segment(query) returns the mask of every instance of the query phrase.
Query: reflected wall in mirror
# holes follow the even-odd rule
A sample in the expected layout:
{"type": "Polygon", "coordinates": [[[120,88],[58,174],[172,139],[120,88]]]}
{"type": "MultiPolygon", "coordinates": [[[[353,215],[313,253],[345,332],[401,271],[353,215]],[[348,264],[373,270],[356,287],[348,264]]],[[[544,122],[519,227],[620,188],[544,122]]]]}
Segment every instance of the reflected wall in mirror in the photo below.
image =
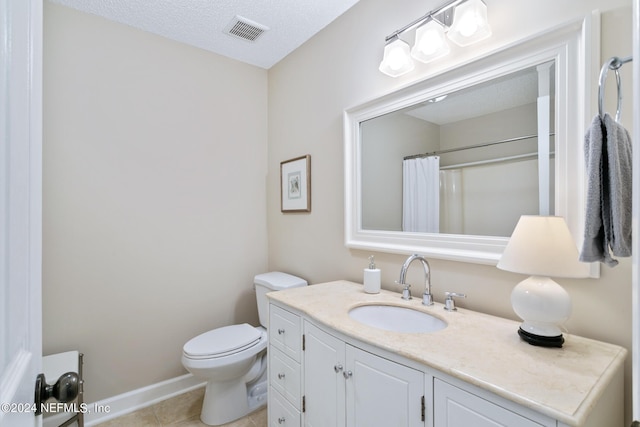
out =
{"type": "Polygon", "coordinates": [[[393,253],[420,253],[428,257],[496,265],[521,214],[549,214],[563,216],[579,246],[584,224],[584,166],[582,143],[587,111],[585,107],[591,103],[590,72],[598,70],[599,64],[586,63],[596,57],[590,47],[592,21],[591,15],[585,19],[506,47],[462,66],[444,70],[426,80],[418,82],[345,111],[345,243],[347,247],[393,253]],[[423,158],[420,173],[431,178],[419,180],[428,187],[421,194],[431,194],[414,203],[428,214],[421,213],[413,206],[403,207],[412,185],[403,185],[403,180],[409,181],[412,169],[403,166],[405,157],[423,158]]]}
{"type": "Polygon", "coordinates": [[[554,177],[555,128],[554,61],[524,69],[407,107],[360,123],[362,191],[362,229],[496,236],[509,236],[521,215],[553,214],[555,194],[554,177]]]}

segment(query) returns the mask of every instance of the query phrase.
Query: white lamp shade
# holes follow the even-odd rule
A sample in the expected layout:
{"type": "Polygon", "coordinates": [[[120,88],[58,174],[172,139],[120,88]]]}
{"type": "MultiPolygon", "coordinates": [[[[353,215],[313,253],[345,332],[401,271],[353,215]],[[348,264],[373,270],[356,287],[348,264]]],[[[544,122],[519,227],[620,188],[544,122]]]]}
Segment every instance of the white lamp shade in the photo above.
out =
{"type": "Polygon", "coordinates": [[[573,278],[588,277],[589,265],[580,262],[577,248],[564,219],[558,216],[526,216],[521,217],[517,224],[500,260],[497,265],[499,269],[528,275],[573,278]]]}
{"type": "Polygon", "coordinates": [[[453,22],[449,30],[448,35],[449,39],[461,46],[466,46],[484,39],[488,37],[492,34],[487,17],[487,8],[482,0],[468,0],[455,7],[453,22]]]}
{"type": "Polygon", "coordinates": [[[417,60],[426,63],[441,57],[449,53],[450,49],[445,36],[444,27],[438,22],[434,20],[430,20],[416,29],[415,42],[410,54],[417,60]]]}
{"type": "Polygon", "coordinates": [[[397,77],[409,72],[414,69],[414,64],[411,58],[409,45],[398,37],[396,37],[385,45],[383,59],[378,69],[383,73],[393,77],[397,77]]]}

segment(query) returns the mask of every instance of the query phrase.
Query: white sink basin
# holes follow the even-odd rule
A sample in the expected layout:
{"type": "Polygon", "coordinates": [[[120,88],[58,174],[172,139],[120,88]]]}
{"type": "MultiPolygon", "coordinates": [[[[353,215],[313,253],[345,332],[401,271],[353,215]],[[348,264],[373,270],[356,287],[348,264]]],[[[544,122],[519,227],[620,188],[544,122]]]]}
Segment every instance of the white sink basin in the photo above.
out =
{"type": "Polygon", "coordinates": [[[386,305],[366,305],[353,308],[348,313],[351,318],[366,325],[389,331],[412,333],[417,333],[434,332],[446,328],[447,323],[440,319],[427,313],[408,308],[386,305]]]}

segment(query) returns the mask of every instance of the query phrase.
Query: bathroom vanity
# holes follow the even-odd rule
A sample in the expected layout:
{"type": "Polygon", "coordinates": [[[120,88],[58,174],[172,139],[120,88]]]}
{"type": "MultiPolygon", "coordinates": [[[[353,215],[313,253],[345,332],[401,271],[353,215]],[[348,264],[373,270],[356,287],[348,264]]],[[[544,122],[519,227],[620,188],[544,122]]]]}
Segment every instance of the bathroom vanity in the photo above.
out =
{"type": "Polygon", "coordinates": [[[520,323],[463,309],[447,312],[440,303],[426,308],[418,297],[404,302],[398,293],[383,290],[378,294],[365,294],[362,285],[343,280],[270,293],[269,338],[269,426],[363,427],[416,426],[428,427],[491,426],[544,427],[589,426],[623,427],[624,417],[623,365],[626,354],[625,348],[572,335],[565,335],[564,348],[544,348],[532,346],[520,340],[516,332],[520,323]],[[365,305],[392,305],[424,312],[445,322],[446,328],[432,332],[406,333],[386,330],[364,324],[348,315],[351,309],[365,305]]]}

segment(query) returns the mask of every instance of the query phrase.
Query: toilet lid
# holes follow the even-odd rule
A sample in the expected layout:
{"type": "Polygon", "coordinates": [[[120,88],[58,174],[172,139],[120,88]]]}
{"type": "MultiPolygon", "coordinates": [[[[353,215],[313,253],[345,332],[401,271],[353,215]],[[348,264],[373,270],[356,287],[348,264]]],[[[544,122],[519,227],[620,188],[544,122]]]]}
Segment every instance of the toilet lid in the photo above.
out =
{"type": "Polygon", "coordinates": [[[261,337],[260,331],[247,323],[235,325],[227,326],[215,329],[197,336],[186,343],[183,348],[184,353],[187,357],[194,358],[202,358],[219,357],[235,353],[251,347],[259,342],[261,337]]]}

